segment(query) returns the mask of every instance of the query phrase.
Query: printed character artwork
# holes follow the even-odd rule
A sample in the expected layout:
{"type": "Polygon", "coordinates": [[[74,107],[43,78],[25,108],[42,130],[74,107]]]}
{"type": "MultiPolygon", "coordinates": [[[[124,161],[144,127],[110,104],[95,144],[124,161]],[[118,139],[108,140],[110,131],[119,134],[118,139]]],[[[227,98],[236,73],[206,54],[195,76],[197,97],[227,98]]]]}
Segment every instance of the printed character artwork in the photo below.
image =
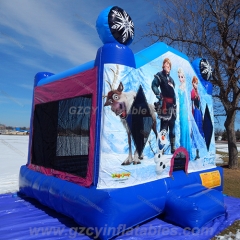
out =
{"type": "MultiPolygon", "coordinates": [[[[106,81],[110,87],[110,90],[105,97],[106,97],[106,101],[103,107],[109,106],[111,107],[111,111],[115,113],[120,119],[126,131],[128,138],[128,144],[129,150],[128,157],[123,161],[122,165],[130,165],[131,163],[136,164],[141,164],[140,159],[143,159],[143,155],[142,152],[145,145],[144,144],[146,137],[143,131],[144,127],[144,121],[142,117],[136,116],[143,113],[142,109],[138,110],[138,109],[132,106],[135,100],[140,98],[138,98],[138,93],[132,91],[128,92],[124,92],[124,87],[121,81],[116,90],[114,86],[117,80],[119,72],[118,66],[117,64],[117,69],[115,73],[111,68],[111,70],[115,76],[111,85],[109,81],[106,81]],[[136,148],[133,156],[132,153],[132,142],[131,136],[135,137],[134,141],[136,148]],[[138,151],[138,147],[137,146],[135,138],[137,140],[138,145],[140,145],[141,150],[138,151]],[[134,125],[134,119],[137,119],[137,121],[134,125]],[[132,121],[126,121],[130,119],[132,121]],[[128,123],[131,122],[131,124],[128,123]]],[[[151,128],[154,132],[157,138],[156,122],[156,118],[154,106],[148,103],[148,105],[146,113],[151,117],[152,121],[151,128]]],[[[140,105],[145,105],[142,102],[138,103],[140,105]]],[[[139,91],[142,93],[143,95],[143,91],[139,91]]]]}
{"type": "Polygon", "coordinates": [[[175,131],[176,109],[176,97],[174,87],[175,89],[175,85],[174,81],[170,75],[171,67],[171,62],[169,58],[165,58],[163,61],[162,67],[162,71],[158,72],[154,77],[153,81],[152,82],[152,89],[158,100],[159,101],[154,103],[159,119],[160,118],[161,122],[160,131],[164,129],[169,132],[170,143],[171,147],[171,153],[173,154],[175,151],[175,131]]]}
{"type": "Polygon", "coordinates": [[[144,183],[172,176],[173,172],[182,170],[189,173],[207,169],[215,166],[215,146],[212,138],[208,148],[206,144],[206,134],[202,135],[206,120],[206,108],[210,108],[211,120],[213,115],[212,106],[212,97],[208,94],[199,78],[194,77],[196,73],[189,62],[173,53],[168,52],[137,69],[119,64],[108,63],[104,65],[103,74],[103,87],[102,91],[103,103],[101,118],[100,152],[99,157],[100,158],[98,188],[120,188],[144,183]],[[201,118],[199,123],[197,116],[201,118]],[[159,69],[156,72],[156,65],[159,69]]]}
{"type": "Polygon", "coordinates": [[[189,121],[188,112],[189,114],[188,107],[188,102],[186,88],[186,80],[185,75],[182,68],[179,68],[178,71],[178,76],[180,84],[179,87],[178,91],[179,101],[179,112],[180,132],[180,146],[185,148],[189,153],[190,155],[191,151],[191,143],[190,132],[189,121]]]}
{"type": "Polygon", "coordinates": [[[193,88],[191,92],[192,110],[193,115],[196,123],[198,127],[199,131],[203,138],[204,138],[203,125],[203,114],[202,114],[200,98],[198,90],[198,80],[196,76],[194,76],[192,80],[192,84],[193,88]]]}
{"type": "Polygon", "coordinates": [[[166,151],[169,147],[168,134],[166,130],[164,129],[158,133],[157,143],[158,147],[158,150],[154,157],[154,160],[156,164],[156,171],[157,175],[161,175],[161,174],[167,166],[170,166],[170,162],[171,158],[169,158],[169,155],[164,155],[164,151],[166,151]]]}

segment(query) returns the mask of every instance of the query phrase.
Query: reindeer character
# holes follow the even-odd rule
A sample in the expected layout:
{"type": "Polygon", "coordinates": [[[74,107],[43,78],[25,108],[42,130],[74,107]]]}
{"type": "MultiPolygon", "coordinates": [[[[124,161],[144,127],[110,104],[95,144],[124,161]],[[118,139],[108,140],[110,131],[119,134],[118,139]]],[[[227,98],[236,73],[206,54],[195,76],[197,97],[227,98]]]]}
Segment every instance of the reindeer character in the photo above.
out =
{"type": "MultiPolygon", "coordinates": [[[[111,84],[107,81],[106,81],[109,85],[111,90],[108,92],[107,96],[102,96],[107,98],[104,107],[107,106],[111,106],[111,110],[118,116],[120,117],[121,121],[125,128],[128,136],[129,154],[125,161],[121,164],[124,165],[129,165],[133,162],[134,166],[135,164],[139,164],[141,163],[139,159],[143,159],[143,155],[142,154],[139,158],[137,151],[135,150],[134,154],[134,158],[132,155],[131,138],[131,134],[128,128],[126,120],[127,115],[136,96],[136,92],[123,92],[124,88],[122,83],[121,81],[117,89],[114,89],[114,85],[116,81],[118,76],[119,67],[117,64],[117,70],[116,74],[111,68],[111,70],[114,74],[114,79],[112,84],[111,84]]],[[[149,104],[148,104],[153,121],[153,123],[152,127],[157,139],[156,120],[155,109],[153,105],[149,104]]]]}

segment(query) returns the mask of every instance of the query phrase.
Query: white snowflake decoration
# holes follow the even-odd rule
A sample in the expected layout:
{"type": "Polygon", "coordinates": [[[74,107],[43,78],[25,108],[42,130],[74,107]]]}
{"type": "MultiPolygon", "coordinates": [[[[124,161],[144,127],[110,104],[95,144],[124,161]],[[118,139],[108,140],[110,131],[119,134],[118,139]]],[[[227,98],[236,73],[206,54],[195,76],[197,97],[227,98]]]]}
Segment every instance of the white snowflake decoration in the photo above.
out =
{"type": "Polygon", "coordinates": [[[134,34],[134,25],[132,21],[131,19],[130,21],[130,17],[124,10],[123,12],[123,16],[122,13],[115,10],[113,10],[114,14],[116,15],[119,20],[120,21],[116,21],[114,25],[110,28],[115,29],[117,29],[119,31],[122,29],[124,29],[122,36],[123,40],[124,43],[129,37],[130,35],[130,38],[133,38],[134,34]]]}
{"type": "Polygon", "coordinates": [[[212,74],[212,70],[211,66],[208,61],[204,59],[204,60],[201,61],[201,69],[203,70],[200,72],[206,76],[206,80],[209,80],[212,74]]]}

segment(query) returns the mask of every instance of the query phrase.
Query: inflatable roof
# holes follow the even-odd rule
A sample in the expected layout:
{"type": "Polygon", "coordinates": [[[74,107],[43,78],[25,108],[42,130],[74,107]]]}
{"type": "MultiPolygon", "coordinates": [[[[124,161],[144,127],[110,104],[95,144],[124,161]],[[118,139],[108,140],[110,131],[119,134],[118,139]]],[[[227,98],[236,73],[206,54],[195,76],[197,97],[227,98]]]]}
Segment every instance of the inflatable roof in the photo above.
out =
{"type": "MultiPolygon", "coordinates": [[[[101,228],[105,226],[116,229],[122,224],[129,228],[164,213],[164,219],[182,227],[198,228],[215,218],[225,213],[222,191],[222,169],[215,166],[215,147],[213,127],[212,85],[208,81],[211,76],[211,67],[206,59],[197,59],[191,64],[186,56],[163,43],[157,43],[134,55],[129,47],[134,37],[134,25],[130,16],[121,8],[114,6],[103,10],[98,17],[96,25],[98,33],[104,44],[98,51],[95,60],[59,74],[44,72],[35,75],[28,164],[20,169],[20,192],[36,199],[59,212],[71,217],[82,226],[101,228]]],[[[100,239],[108,239],[118,234],[121,229],[117,232],[111,230],[100,234],[100,239]]]]}

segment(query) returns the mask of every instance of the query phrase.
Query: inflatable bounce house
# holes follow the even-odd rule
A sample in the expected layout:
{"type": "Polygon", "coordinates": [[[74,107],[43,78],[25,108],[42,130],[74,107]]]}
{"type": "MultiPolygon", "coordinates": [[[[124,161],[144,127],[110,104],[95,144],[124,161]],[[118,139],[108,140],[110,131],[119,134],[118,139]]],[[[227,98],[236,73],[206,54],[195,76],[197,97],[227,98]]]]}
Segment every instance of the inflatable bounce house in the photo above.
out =
{"type": "Polygon", "coordinates": [[[36,74],[34,86],[28,163],[20,168],[20,193],[36,199],[43,204],[74,219],[78,224],[93,229],[106,229],[99,234],[101,239],[110,239],[128,228],[133,227],[159,215],[166,221],[181,227],[199,228],[215,218],[225,214],[222,190],[223,184],[223,170],[215,165],[215,146],[213,120],[212,86],[209,80],[211,76],[211,68],[207,60],[200,58],[190,64],[188,57],[163,43],[157,43],[134,55],[129,47],[134,37],[134,25],[130,16],[121,7],[111,6],[101,12],[95,26],[104,45],[98,49],[95,60],[58,74],[42,72],[36,74]]]}

